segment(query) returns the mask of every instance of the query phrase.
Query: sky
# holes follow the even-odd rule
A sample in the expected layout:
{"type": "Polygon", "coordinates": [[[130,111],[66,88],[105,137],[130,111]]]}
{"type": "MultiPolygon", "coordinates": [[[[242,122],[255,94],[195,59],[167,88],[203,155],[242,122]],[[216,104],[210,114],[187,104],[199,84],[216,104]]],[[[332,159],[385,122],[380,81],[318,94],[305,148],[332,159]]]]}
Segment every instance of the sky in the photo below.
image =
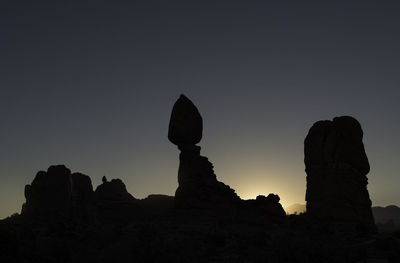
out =
{"type": "Polygon", "coordinates": [[[305,202],[306,178],[304,163],[303,142],[313,122],[349,114],[359,120],[364,130],[364,143],[371,167],[368,189],[374,206],[400,205],[400,161],[400,125],[398,116],[400,112],[400,1],[160,1],[4,1],[0,5],[0,219],[19,211],[24,200],[24,186],[31,183],[36,173],[54,164],[64,164],[74,172],[83,172],[91,177],[94,188],[100,184],[104,174],[108,179],[121,178],[134,198],[143,198],[152,193],[173,195],[177,187],[178,150],[167,138],[169,118],[173,104],[182,93],[189,97],[198,108],[203,118],[202,154],[212,162],[218,179],[231,186],[243,198],[253,198],[261,194],[277,193],[283,206],[305,202]]]}

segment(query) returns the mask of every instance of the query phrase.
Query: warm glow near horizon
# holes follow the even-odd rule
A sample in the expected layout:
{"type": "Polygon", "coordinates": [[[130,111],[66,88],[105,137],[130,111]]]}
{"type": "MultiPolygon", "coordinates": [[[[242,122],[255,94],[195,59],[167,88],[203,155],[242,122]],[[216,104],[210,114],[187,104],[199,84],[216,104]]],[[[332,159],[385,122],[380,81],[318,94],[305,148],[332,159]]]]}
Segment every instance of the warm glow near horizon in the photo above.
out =
{"type": "Polygon", "coordinates": [[[273,188],[269,187],[267,188],[263,188],[255,186],[255,187],[249,189],[244,191],[236,190],[237,194],[241,197],[240,198],[245,200],[250,199],[256,199],[257,196],[262,195],[267,196],[271,193],[279,195],[281,204],[284,208],[292,204],[287,202],[287,199],[282,198],[282,196],[286,197],[287,195],[288,194],[284,193],[278,189],[272,190],[274,191],[268,190],[273,188]]]}
{"type": "Polygon", "coordinates": [[[303,194],[295,194],[291,186],[284,181],[283,178],[289,178],[284,173],[280,173],[277,171],[272,171],[269,169],[264,172],[261,170],[245,173],[246,177],[234,181],[234,184],[230,185],[242,199],[255,199],[258,195],[262,195],[267,196],[271,193],[276,194],[280,197],[280,202],[283,207],[291,205],[294,203],[299,203],[303,202],[303,194]],[[282,176],[271,176],[271,174],[279,174],[282,176]]]}

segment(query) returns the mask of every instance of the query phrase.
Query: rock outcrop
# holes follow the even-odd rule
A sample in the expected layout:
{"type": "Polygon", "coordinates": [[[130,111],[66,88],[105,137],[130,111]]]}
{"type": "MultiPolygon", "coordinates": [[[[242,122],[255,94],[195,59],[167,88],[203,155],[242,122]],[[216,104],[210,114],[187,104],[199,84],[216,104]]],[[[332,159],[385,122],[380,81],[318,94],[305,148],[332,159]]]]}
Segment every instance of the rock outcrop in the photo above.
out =
{"type": "Polygon", "coordinates": [[[31,185],[25,185],[25,192],[26,202],[22,208],[22,214],[38,216],[50,218],[59,217],[70,217],[87,218],[89,217],[93,200],[93,192],[91,180],[88,176],[78,173],[71,174],[71,171],[63,165],[57,165],[55,166],[50,166],[47,171],[39,171],[35,177],[31,185]]]}
{"type": "Polygon", "coordinates": [[[255,200],[245,200],[245,210],[249,210],[248,208],[253,211],[258,215],[267,216],[283,217],[287,214],[286,213],[282,206],[279,202],[281,198],[277,195],[272,193],[267,196],[261,195],[257,196],[255,200]]]}
{"type": "Polygon", "coordinates": [[[142,213],[138,205],[138,200],[133,197],[127,190],[125,184],[119,179],[112,179],[111,181],[107,181],[103,176],[103,183],[97,187],[94,194],[95,198],[95,202],[97,217],[98,220],[104,222],[128,222],[135,219],[142,213]]]}
{"type": "Polygon", "coordinates": [[[91,180],[89,176],[79,173],[73,173],[63,165],[57,165],[55,166],[50,166],[47,171],[39,171],[31,184],[25,186],[25,192],[26,202],[22,208],[21,214],[25,215],[38,217],[51,220],[58,219],[71,219],[81,221],[103,220],[107,221],[114,220],[119,222],[122,218],[128,220],[136,216],[138,212],[137,200],[127,191],[124,183],[119,179],[106,180],[93,191],[91,180]]]}
{"type": "Polygon", "coordinates": [[[309,131],[304,143],[305,163],[307,178],[307,190],[306,194],[307,208],[307,214],[313,217],[325,220],[334,220],[357,223],[367,226],[372,226],[374,223],[371,207],[371,201],[367,189],[368,180],[366,176],[370,169],[368,160],[363,143],[363,132],[360,123],[354,118],[349,116],[335,117],[332,121],[319,121],[314,124],[309,131]]]}
{"type": "Polygon", "coordinates": [[[97,201],[123,202],[134,202],[136,199],[128,192],[124,183],[119,179],[112,179],[109,183],[107,180],[103,180],[103,184],[99,185],[96,189],[95,192],[95,196],[97,201]]]}
{"type": "Polygon", "coordinates": [[[180,151],[180,162],[178,174],[178,181],[179,185],[175,194],[175,205],[180,208],[208,208],[229,207],[239,202],[240,200],[235,191],[228,186],[218,181],[214,172],[212,163],[205,157],[200,155],[201,147],[194,145],[199,143],[202,137],[202,126],[203,128],[202,118],[196,106],[185,96],[181,95],[173,107],[169,126],[168,137],[173,144],[177,145],[180,151]]]}

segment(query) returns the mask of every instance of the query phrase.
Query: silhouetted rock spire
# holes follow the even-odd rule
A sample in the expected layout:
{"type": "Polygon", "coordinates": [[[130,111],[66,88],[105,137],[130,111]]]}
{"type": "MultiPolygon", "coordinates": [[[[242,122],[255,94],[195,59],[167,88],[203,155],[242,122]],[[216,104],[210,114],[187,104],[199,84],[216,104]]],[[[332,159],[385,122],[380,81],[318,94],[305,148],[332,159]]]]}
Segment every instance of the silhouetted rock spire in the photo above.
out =
{"type": "Polygon", "coordinates": [[[305,162],[307,177],[307,190],[306,194],[307,208],[307,213],[320,219],[349,221],[361,223],[365,225],[373,225],[374,221],[371,208],[371,201],[367,189],[368,180],[366,176],[370,169],[368,160],[362,140],[363,134],[360,123],[354,118],[349,116],[335,117],[332,121],[318,121],[311,128],[304,142],[305,162]]]}

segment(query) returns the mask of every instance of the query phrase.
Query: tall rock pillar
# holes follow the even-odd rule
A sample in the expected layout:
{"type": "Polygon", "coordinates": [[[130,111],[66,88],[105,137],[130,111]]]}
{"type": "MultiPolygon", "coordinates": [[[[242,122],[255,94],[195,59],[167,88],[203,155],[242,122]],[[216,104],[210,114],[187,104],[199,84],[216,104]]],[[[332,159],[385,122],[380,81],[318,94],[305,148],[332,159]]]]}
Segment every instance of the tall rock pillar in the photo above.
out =
{"type": "Polygon", "coordinates": [[[324,220],[334,220],[348,222],[359,223],[366,226],[370,226],[374,225],[374,220],[371,208],[371,202],[367,188],[368,180],[366,176],[370,172],[370,167],[363,143],[363,132],[360,123],[354,118],[349,116],[335,117],[332,121],[318,121],[311,127],[304,143],[305,163],[307,178],[307,189],[306,193],[307,209],[307,213],[313,217],[324,220]]]}

